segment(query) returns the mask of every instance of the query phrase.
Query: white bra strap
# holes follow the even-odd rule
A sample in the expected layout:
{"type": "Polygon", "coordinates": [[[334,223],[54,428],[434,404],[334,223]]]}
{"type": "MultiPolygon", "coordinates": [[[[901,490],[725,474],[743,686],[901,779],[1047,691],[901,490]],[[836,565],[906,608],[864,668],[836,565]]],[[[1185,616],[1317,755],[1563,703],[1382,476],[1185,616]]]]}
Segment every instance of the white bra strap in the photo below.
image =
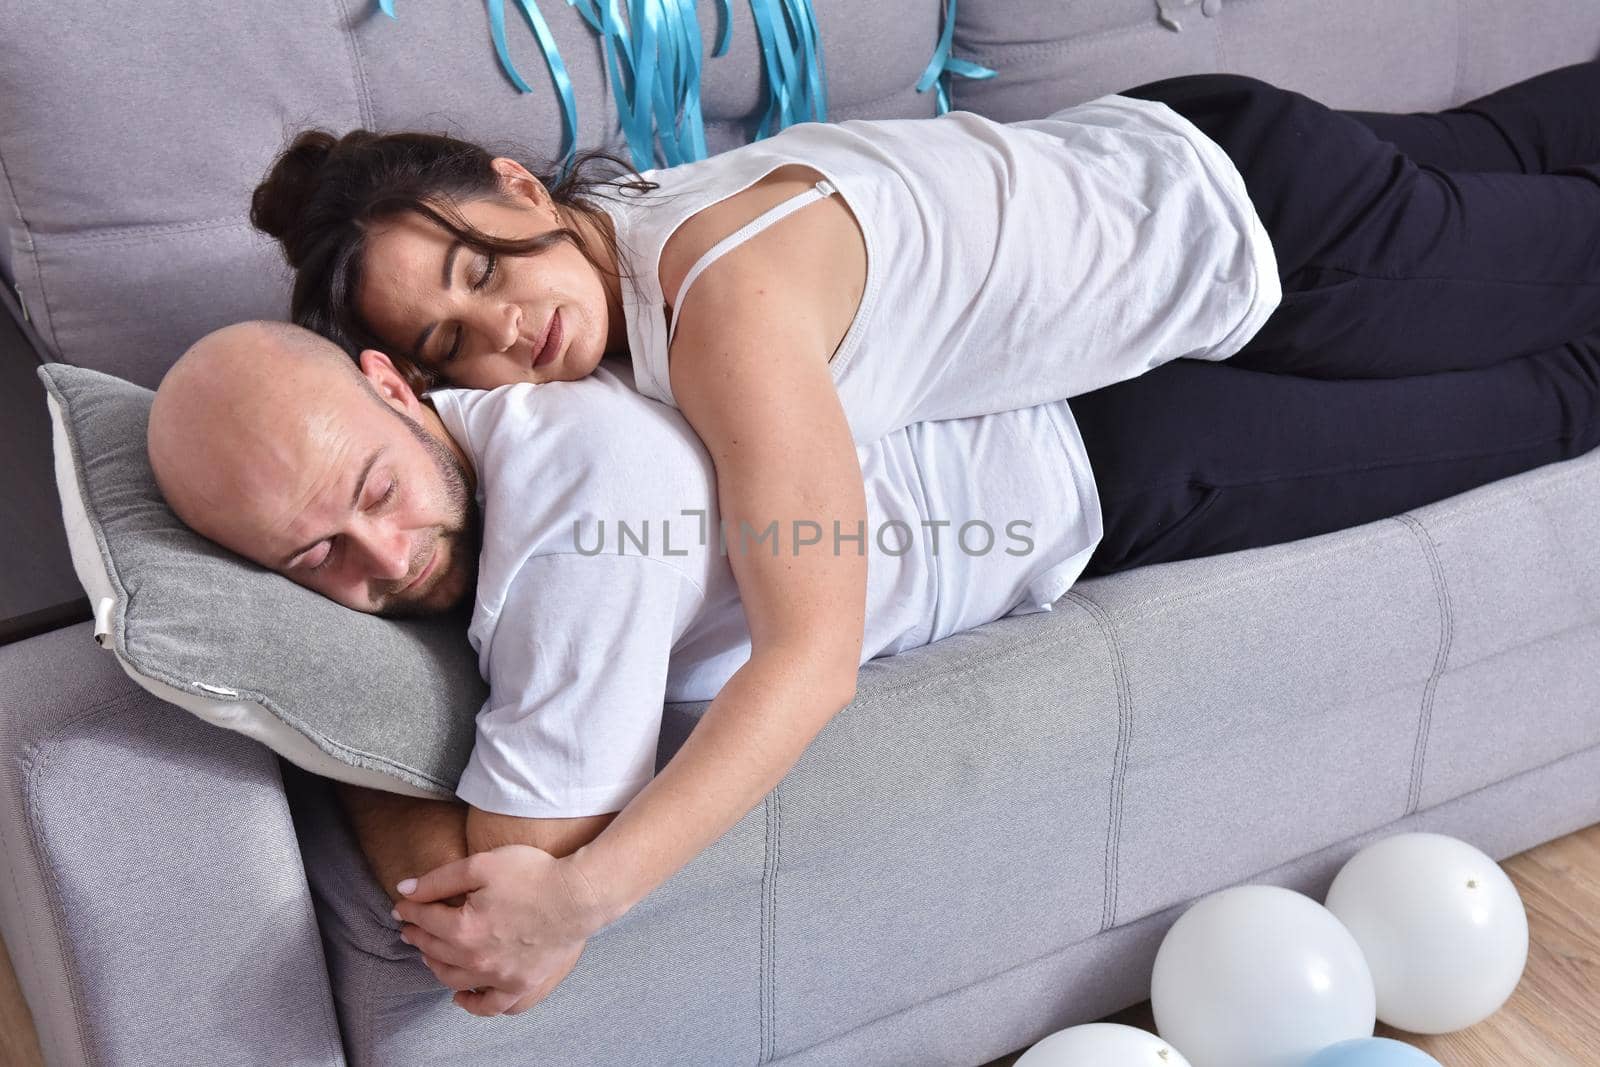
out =
{"type": "Polygon", "coordinates": [[[700,273],[726,252],[797,210],[815,201],[833,194],[837,190],[830,181],[822,180],[809,189],[775,206],[718,242],[700,257],[684,280],[673,303],[673,315],[667,343],[670,348],[684,294],[700,273]]]}

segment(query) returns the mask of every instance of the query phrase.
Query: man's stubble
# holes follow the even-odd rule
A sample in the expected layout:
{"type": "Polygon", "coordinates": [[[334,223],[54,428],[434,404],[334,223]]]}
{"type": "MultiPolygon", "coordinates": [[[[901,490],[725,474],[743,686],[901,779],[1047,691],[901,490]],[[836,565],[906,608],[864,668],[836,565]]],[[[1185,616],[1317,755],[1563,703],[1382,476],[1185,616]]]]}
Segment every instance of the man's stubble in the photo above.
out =
{"type": "Polygon", "coordinates": [[[465,470],[453,452],[408,415],[384,403],[385,409],[400,420],[428,454],[439,473],[453,523],[418,549],[402,585],[426,562],[438,538],[448,539],[450,549],[450,572],[435,572],[419,598],[398,601],[385,597],[375,613],[385,617],[405,617],[446,613],[458,607],[474,589],[481,541],[481,523],[465,470]],[[446,581],[460,580],[460,589],[447,603],[427,603],[428,597],[446,581]]]}

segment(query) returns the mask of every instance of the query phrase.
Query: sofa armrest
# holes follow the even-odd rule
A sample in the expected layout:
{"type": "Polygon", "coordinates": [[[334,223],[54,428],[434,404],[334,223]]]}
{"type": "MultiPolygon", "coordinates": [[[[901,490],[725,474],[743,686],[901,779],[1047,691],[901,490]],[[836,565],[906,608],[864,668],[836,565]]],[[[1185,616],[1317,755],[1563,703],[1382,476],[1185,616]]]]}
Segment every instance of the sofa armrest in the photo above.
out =
{"type": "Polygon", "coordinates": [[[49,1064],[253,1063],[342,1064],[345,1060],[319,932],[277,759],[269,749],[154,698],[132,683],[111,653],[94,643],[90,626],[79,625],[0,648],[0,926],[49,1064]]]}

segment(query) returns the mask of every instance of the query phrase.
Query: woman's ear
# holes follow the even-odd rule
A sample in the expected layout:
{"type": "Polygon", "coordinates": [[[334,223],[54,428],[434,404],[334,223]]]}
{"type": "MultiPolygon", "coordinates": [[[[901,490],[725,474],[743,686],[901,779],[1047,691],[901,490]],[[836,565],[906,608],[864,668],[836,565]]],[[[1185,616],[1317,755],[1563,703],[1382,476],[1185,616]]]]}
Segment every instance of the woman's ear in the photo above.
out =
{"type": "Polygon", "coordinates": [[[541,181],[518,162],[507,157],[497,157],[491,161],[491,167],[497,175],[501,191],[508,195],[529,201],[541,209],[553,208],[553,200],[541,181]]]}
{"type": "Polygon", "coordinates": [[[416,417],[420,402],[415,391],[386,354],[374,349],[365,349],[360,353],[359,364],[361,372],[381,400],[398,411],[416,417]]]}

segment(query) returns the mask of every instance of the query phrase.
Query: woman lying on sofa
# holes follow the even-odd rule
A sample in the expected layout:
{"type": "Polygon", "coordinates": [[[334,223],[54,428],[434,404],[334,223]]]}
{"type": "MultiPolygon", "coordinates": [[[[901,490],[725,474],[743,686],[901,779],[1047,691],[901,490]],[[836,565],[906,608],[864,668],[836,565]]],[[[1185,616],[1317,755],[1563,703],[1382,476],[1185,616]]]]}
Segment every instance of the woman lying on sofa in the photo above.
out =
{"type": "MultiPolygon", "coordinates": [[[[962,111],[931,119],[806,123],[708,159],[605,183],[578,170],[556,181],[464,142],[418,134],[303,133],[255,192],[253,219],[282,243],[296,274],[292,316],[367,363],[381,351],[409,390],[581,381],[614,356],[642,395],[678,409],[711,460],[723,526],[780,524],[773,552],[729,553],[750,647],[676,758],[613,817],[569,838],[571,863],[604,916],[617,917],[754,808],[851,696],[868,628],[866,559],[809,545],[783,522],[797,515],[852,529],[868,515],[859,448],[915,425],[1071,401],[1056,461],[1090,469],[1104,528],[1074,548],[1087,575],[1282,542],[1374,521],[1593,448],[1600,436],[1600,116],[1600,63],[1556,69],[1437,115],[1342,112],[1248,76],[1204,74],[1165,79],[1022,122],[999,124],[962,111]]],[[[491,1015],[536,1004],[574,963],[582,943],[547,911],[548,853],[526,848],[427,871],[397,910],[432,967],[469,1010],[491,1015]],[[460,909],[435,902],[465,892],[460,909]]],[[[334,539],[315,548],[318,582],[368,582],[371,559],[334,539]]],[[[509,812],[533,793],[508,775],[497,800],[509,812]]],[[[514,843],[520,826],[511,815],[495,831],[514,843]]],[[[644,621],[612,615],[615,630],[644,621]]]]}

